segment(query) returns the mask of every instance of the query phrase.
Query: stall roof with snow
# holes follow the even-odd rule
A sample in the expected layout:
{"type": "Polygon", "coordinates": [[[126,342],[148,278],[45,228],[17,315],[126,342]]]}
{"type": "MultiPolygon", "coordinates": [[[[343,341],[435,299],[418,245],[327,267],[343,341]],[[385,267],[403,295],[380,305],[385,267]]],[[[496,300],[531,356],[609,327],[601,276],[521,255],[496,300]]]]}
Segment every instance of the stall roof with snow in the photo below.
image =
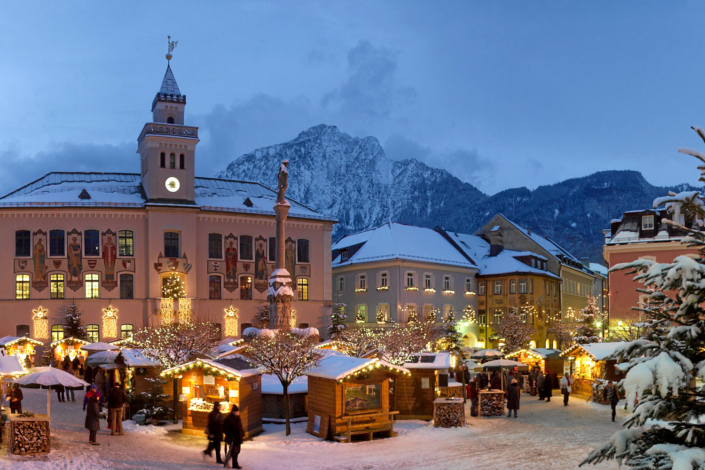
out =
{"type": "Polygon", "coordinates": [[[413,355],[408,362],[404,364],[405,368],[410,370],[417,369],[424,369],[447,370],[451,367],[451,358],[450,353],[444,352],[437,353],[424,353],[413,355]]]}
{"type": "Polygon", "coordinates": [[[596,361],[600,361],[605,360],[621,346],[625,344],[624,342],[606,342],[602,343],[576,344],[559,355],[564,356],[568,356],[583,352],[596,361]]]}
{"type": "Polygon", "coordinates": [[[34,345],[39,346],[43,346],[42,342],[32,339],[28,337],[5,336],[5,337],[0,338],[0,348],[6,348],[18,343],[24,342],[28,342],[34,345]]]}
{"type": "Polygon", "coordinates": [[[213,375],[220,375],[229,378],[239,380],[239,378],[262,374],[257,369],[238,370],[216,361],[205,359],[197,359],[168,369],[166,369],[160,373],[165,377],[171,377],[193,369],[201,369],[213,375]]]}
{"type": "Polygon", "coordinates": [[[24,374],[26,371],[19,359],[19,357],[12,355],[14,356],[0,356],[0,376],[9,375],[15,375],[24,374]]]}
{"type": "Polygon", "coordinates": [[[339,381],[353,377],[357,374],[376,369],[385,369],[393,373],[409,375],[410,373],[408,369],[394,365],[376,358],[357,358],[335,354],[326,357],[320,361],[318,366],[304,373],[304,375],[311,377],[315,377],[339,381]]]}

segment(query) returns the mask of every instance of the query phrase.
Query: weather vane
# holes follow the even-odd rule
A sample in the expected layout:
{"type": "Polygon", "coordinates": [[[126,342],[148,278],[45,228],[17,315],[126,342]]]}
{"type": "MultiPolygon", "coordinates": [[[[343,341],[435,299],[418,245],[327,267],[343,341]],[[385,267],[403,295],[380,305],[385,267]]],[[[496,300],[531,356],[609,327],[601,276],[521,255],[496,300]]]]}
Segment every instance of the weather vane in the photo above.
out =
{"type": "Polygon", "coordinates": [[[173,50],[174,50],[178,43],[178,41],[171,41],[171,37],[169,35],[168,37],[168,52],[166,55],[167,60],[170,61],[173,56],[172,55],[173,50]]]}

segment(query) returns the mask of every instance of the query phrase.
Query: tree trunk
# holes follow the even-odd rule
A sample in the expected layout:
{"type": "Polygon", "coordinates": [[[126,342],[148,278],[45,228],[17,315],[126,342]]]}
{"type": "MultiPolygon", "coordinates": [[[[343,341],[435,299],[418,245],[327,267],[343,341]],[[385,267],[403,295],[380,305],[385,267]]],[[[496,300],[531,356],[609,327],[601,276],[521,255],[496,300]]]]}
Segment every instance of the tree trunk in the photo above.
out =
{"type": "Polygon", "coordinates": [[[285,412],[286,430],[286,436],[289,436],[291,434],[290,417],[290,403],[288,391],[288,383],[282,383],[283,387],[284,401],[285,412]]]}

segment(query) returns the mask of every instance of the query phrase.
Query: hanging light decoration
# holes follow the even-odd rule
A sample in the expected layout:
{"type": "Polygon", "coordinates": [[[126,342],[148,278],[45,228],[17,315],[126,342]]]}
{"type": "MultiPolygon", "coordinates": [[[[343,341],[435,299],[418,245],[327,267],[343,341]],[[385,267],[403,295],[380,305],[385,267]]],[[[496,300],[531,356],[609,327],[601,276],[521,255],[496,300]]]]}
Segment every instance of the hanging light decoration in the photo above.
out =
{"type": "Polygon", "coordinates": [[[238,309],[235,309],[232,305],[225,309],[225,336],[228,337],[234,336],[238,336],[238,314],[237,316],[238,309]]]}
{"type": "Polygon", "coordinates": [[[178,298],[178,313],[179,323],[189,323],[191,320],[191,299],[187,298],[178,298]]]}
{"type": "Polygon", "coordinates": [[[173,298],[161,298],[160,307],[161,319],[161,323],[165,325],[170,324],[174,322],[174,309],[173,311],[174,303],[173,298]]]}
{"type": "Polygon", "coordinates": [[[296,328],[297,326],[297,319],[296,310],[292,310],[291,314],[291,318],[290,323],[291,328],[296,328]]]}
{"type": "Polygon", "coordinates": [[[109,305],[109,307],[101,310],[104,312],[103,319],[103,335],[108,338],[117,338],[117,316],[116,314],[118,310],[109,305]]]}
{"type": "Polygon", "coordinates": [[[48,319],[47,317],[48,309],[44,309],[40,306],[36,309],[32,310],[33,316],[34,330],[34,334],[35,338],[48,339],[49,335],[48,319]]]}

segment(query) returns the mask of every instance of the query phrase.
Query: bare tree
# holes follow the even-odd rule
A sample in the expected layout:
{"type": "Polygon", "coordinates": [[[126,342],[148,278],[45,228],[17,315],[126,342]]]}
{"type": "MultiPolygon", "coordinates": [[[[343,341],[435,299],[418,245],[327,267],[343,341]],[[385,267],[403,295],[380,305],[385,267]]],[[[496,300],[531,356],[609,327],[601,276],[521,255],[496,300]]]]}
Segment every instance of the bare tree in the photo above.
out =
{"type": "Polygon", "coordinates": [[[133,346],[141,348],[147,357],[160,363],[165,368],[173,367],[189,361],[197,353],[207,354],[216,346],[220,339],[220,333],[217,326],[212,322],[200,322],[174,323],[144,328],[135,333],[131,342],[133,346]]]}
{"type": "Polygon", "coordinates": [[[554,335],[556,339],[558,349],[565,350],[574,344],[574,335],[576,327],[574,323],[565,322],[561,321],[557,321],[548,328],[547,332],[554,335]]]}
{"type": "Polygon", "coordinates": [[[288,389],[293,381],[311,368],[316,366],[323,354],[315,348],[318,339],[314,336],[305,337],[279,330],[273,330],[274,334],[254,337],[248,345],[247,352],[251,363],[260,368],[266,373],[274,375],[278,378],[283,388],[286,428],[286,435],[291,435],[290,418],[290,403],[288,389]]]}
{"type": "Polygon", "coordinates": [[[437,327],[432,328],[425,322],[416,323],[412,323],[404,325],[399,324],[379,335],[379,339],[378,343],[384,360],[396,365],[402,365],[409,360],[412,355],[423,351],[429,346],[433,349],[436,342],[441,336],[441,330],[437,327]]]}
{"type": "Polygon", "coordinates": [[[336,338],[340,351],[345,354],[352,357],[362,357],[368,353],[377,349],[379,342],[379,337],[380,333],[374,329],[362,327],[353,327],[351,326],[339,332],[336,338]]]}
{"type": "Polygon", "coordinates": [[[504,352],[507,353],[515,351],[525,347],[536,333],[535,328],[523,320],[521,316],[515,314],[510,312],[503,316],[499,323],[495,325],[494,329],[499,338],[504,340],[504,352]]]}

